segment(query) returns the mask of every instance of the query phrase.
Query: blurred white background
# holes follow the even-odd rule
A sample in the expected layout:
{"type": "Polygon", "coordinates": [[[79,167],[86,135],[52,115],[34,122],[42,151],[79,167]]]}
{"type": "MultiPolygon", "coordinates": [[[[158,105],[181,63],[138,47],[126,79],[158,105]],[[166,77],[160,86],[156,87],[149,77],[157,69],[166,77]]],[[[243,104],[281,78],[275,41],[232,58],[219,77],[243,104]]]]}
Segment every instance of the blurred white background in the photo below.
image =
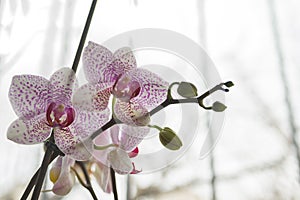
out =
{"type": "MultiPolygon", "coordinates": [[[[212,154],[201,161],[198,158],[200,142],[196,140],[188,153],[172,166],[161,171],[151,174],[126,177],[118,176],[118,188],[123,200],[128,194],[131,199],[224,200],[228,199],[235,200],[247,199],[251,200],[300,199],[300,189],[299,184],[300,176],[295,144],[299,142],[300,108],[299,78],[300,74],[300,26],[299,1],[293,0],[174,0],[99,0],[87,39],[100,43],[119,33],[139,28],[164,28],[181,33],[195,41],[205,49],[215,63],[223,81],[233,80],[236,84],[226,96],[227,111],[222,136],[212,154]],[[129,182],[130,186],[125,185],[129,182]]],[[[6,139],[6,131],[9,125],[16,117],[10,105],[7,95],[12,76],[18,74],[34,74],[48,77],[58,68],[71,66],[89,8],[91,1],[83,0],[51,0],[46,1],[32,0],[0,0],[0,7],[0,157],[0,200],[19,199],[31,177],[40,164],[42,157],[42,145],[28,146],[18,145],[6,139]]],[[[78,185],[65,199],[90,199],[89,193],[78,185]]],[[[103,194],[97,185],[94,186],[100,199],[112,199],[112,196],[103,194]]],[[[41,199],[60,199],[50,194],[44,194],[41,199]]],[[[83,80],[83,72],[79,69],[79,76],[83,80]]]]}

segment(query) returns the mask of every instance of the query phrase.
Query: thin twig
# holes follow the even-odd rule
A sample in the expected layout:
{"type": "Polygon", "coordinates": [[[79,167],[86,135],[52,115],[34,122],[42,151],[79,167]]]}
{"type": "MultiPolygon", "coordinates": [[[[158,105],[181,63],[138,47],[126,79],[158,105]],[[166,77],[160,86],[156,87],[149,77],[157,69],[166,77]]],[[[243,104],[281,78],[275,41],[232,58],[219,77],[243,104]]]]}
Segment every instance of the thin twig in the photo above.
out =
{"type": "Polygon", "coordinates": [[[274,37],[275,46],[279,64],[279,68],[282,82],[285,102],[287,108],[287,112],[290,131],[292,138],[293,145],[294,145],[297,162],[298,166],[297,165],[298,175],[298,180],[300,184],[300,149],[299,145],[297,141],[297,131],[294,114],[291,101],[291,97],[290,90],[288,84],[288,80],[285,69],[285,62],[284,55],[281,44],[281,40],[279,32],[278,24],[278,20],[276,14],[274,2],[274,0],[270,0],[268,1],[269,3],[270,15],[272,22],[272,29],[274,37]]]}
{"type": "Polygon", "coordinates": [[[98,199],[94,191],[91,183],[90,178],[88,174],[87,170],[84,163],[79,161],[76,161],[76,165],[77,163],[80,167],[85,177],[86,183],[84,184],[81,183],[90,193],[92,196],[94,200],[98,200],[98,199]]]}
{"type": "Polygon", "coordinates": [[[118,196],[116,184],[115,172],[113,168],[111,167],[110,166],[110,171],[112,183],[112,187],[114,196],[114,200],[118,200],[118,196]]]}

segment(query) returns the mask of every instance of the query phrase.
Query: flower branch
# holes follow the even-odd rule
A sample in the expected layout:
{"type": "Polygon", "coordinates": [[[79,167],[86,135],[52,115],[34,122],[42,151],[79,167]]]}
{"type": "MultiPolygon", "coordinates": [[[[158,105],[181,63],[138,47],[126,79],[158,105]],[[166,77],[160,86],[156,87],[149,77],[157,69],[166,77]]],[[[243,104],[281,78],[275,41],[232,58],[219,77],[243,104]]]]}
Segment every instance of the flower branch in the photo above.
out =
{"type": "Polygon", "coordinates": [[[94,200],[97,200],[98,199],[95,193],[91,183],[90,178],[89,176],[84,162],[78,161],[76,161],[76,164],[78,164],[82,171],[84,175],[85,179],[86,182],[84,182],[78,173],[74,168],[71,168],[75,173],[78,179],[82,186],[86,188],[90,193],[94,200]]]}

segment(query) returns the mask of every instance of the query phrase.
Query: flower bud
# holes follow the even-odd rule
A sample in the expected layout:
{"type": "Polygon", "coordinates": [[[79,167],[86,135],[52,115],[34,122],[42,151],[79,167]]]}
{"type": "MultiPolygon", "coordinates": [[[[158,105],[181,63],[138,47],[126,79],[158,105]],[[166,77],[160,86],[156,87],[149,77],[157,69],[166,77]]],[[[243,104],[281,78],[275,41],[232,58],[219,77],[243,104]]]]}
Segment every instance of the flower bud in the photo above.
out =
{"type": "Polygon", "coordinates": [[[167,148],[171,150],[179,150],[182,145],[182,143],[180,139],[173,130],[168,127],[166,127],[162,129],[159,134],[159,138],[162,144],[167,148]]]}
{"type": "Polygon", "coordinates": [[[191,83],[187,82],[180,82],[178,87],[177,90],[178,94],[182,96],[182,97],[189,98],[197,96],[197,89],[195,85],[191,83]]]}
{"type": "Polygon", "coordinates": [[[217,112],[223,112],[227,107],[223,104],[220,102],[217,101],[213,103],[212,110],[216,111],[217,112]]]}

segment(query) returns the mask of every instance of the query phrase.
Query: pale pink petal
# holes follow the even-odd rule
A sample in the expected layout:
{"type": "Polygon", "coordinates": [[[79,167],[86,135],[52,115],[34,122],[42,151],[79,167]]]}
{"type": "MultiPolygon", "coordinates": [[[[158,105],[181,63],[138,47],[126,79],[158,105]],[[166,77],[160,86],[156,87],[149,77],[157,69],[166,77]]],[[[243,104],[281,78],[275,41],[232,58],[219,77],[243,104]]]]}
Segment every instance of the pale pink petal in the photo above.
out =
{"type": "Polygon", "coordinates": [[[118,119],[124,123],[129,125],[136,126],[143,126],[147,125],[150,121],[150,116],[148,112],[144,107],[137,103],[131,103],[123,102],[119,100],[117,100],[114,106],[114,113],[117,118],[118,119]]]}
{"type": "Polygon", "coordinates": [[[114,126],[109,129],[109,130],[111,133],[111,137],[112,141],[114,144],[118,144],[120,143],[120,139],[119,137],[120,133],[120,129],[119,126],[121,125],[114,125],[114,126]]]}
{"type": "Polygon", "coordinates": [[[108,154],[108,159],[110,162],[111,166],[117,173],[122,174],[129,174],[133,169],[132,163],[126,151],[123,150],[119,148],[117,148],[113,150],[108,154]]]}
{"type": "Polygon", "coordinates": [[[84,49],[83,56],[83,67],[85,74],[85,76],[89,83],[96,84],[94,83],[103,82],[114,82],[115,78],[115,73],[113,69],[110,66],[113,60],[113,54],[106,48],[100,45],[93,42],[89,42],[87,47],[84,49]]]}
{"type": "Polygon", "coordinates": [[[112,64],[111,64],[116,73],[115,73],[117,76],[133,69],[136,68],[136,60],[134,55],[133,54],[132,50],[128,47],[125,47],[121,48],[116,51],[115,52],[113,56],[114,58],[112,64]]]}
{"type": "Polygon", "coordinates": [[[20,117],[24,117],[29,118],[39,114],[46,111],[47,102],[49,91],[49,81],[43,77],[31,75],[20,75],[18,76],[14,76],[9,90],[9,99],[16,114],[20,117]]]}
{"type": "Polygon", "coordinates": [[[7,133],[7,138],[17,143],[24,144],[33,144],[40,143],[44,141],[49,137],[51,132],[51,128],[45,123],[47,123],[45,113],[35,116],[30,119],[20,118],[14,121],[9,127],[7,133]]]}
{"type": "Polygon", "coordinates": [[[57,103],[61,103],[67,105],[71,105],[71,97],[73,92],[78,86],[77,80],[75,74],[75,73],[72,69],[68,68],[62,68],[57,71],[51,76],[50,81],[51,84],[50,89],[51,101],[57,103]]]}
{"type": "Polygon", "coordinates": [[[55,142],[58,147],[64,154],[68,155],[73,158],[73,159],[82,161],[84,160],[88,160],[91,156],[91,151],[89,148],[90,146],[90,149],[92,145],[92,141],[90,141],[90,144],[84,143],[86,144],[81,143],[81,139],[77,136],[72,135],[72,134],[69,127],[61,129],[59,128],[55,128],[54,133],[55,142]]]}
{"type": "Polygon", "coordinates": [[[73,105],[77,108],[89,111],[99,111],[103,110],[107,108],[112,88],[113,85],[108,83],[100,83],[96,84],[86,84],[82,86],[74,93],[72,101],[73,105]]]}
{"type": "Polygon", "coordinates": [[[97,182],[104,192],[109,193],[111,193],[112,189],[112,185],[110,173],[110,168],[104,165],[100,162],[96,162],[96,166],[95,171],[93,174],[95,177],[97,182]]]}
{"type": "MultiPolygon", "coordinates": [[[[107,130],[103,132],[95,138],[94,143],[97,146],[105,146],[109,145],[113,143],[111,136],[111,132],[110,129],[114,129],[119,127],[116,125],[114,125],[114,126],[107,130]]],[[[108,153],[113,149],[114,149],[113,147],[109,147],[109,148],[102,150],[94,150],[93,153],[93,157],[97,160],[99,161],[106,166],[109,166],[109,163],[107,159],[108,153]]]]}
{"type": "Polygon", "coordinates": [[[56,160],[52,167],[51,168],[49,173],[50,179],[54,184],[58,179],[60,175],[62,168],[62,161],[63,157],[61,156],[59,156],[56,160]]]}
{"type": "Polygon", "coordinates": [[[137,127],[125,125],[121,125],[121,132],[120,130],[121,135],[120,148],[121,148],[126,151],[131,151],[138,146],[141,142],[147,135],[150,130],[150,128],[148,127],[137,127]]]}
{"type": "MultiPolygon", "coordinates": [[[[127,76],[131,78],[132,82],[136,81],[137,82],[139,83],[140,87],[141,87],[138,95],[131,99],[131,102],[137,103],[141,105],[148,110],[150,110],[161,104],[166,99],[167,95],[168,86],[169,84],[157,75],[156,74],[145,69],[138,68],[133,70],[132,70],[123,75],[123,76],[127,76]]],[[[121,76],[120,81],[122,78],[121,76]]]]}
{"type": "Polygon", "coordinates": [[[61,172],[58,179],[53,186],[52,190],[56,195],[60,195],[63,196],[69,193],[71,190],[75,182],[75,175],[73,171],[71,171],[71,166],[75,164],[74,163],[75,161],[71,158],[67,156],[66,156],[62,159],[62,163],[61,172]]]}

